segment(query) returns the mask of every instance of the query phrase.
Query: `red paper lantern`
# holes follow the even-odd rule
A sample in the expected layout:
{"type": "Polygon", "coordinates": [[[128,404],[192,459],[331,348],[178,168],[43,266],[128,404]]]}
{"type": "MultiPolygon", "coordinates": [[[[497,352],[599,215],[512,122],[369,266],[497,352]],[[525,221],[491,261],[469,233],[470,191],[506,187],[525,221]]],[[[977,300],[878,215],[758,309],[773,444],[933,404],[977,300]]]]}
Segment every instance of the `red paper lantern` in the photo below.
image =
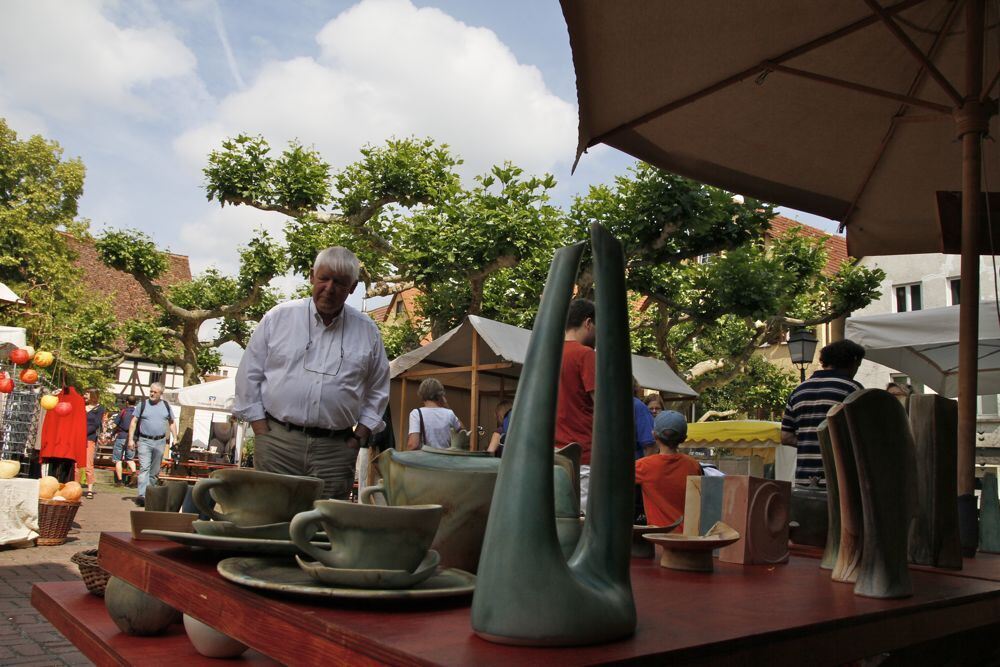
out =
{"type": "Polygon", "coordinates": [[[27,363],[30,358],[28,351],[22,348],[16,348],[9,353],[9,360],[16,365],[21,365],[27,363]]]}
{"type": "Polygon", "coordinates": [[[21,381],[27,384],[32,384],[36,383],[39,377],[37,371],[29,368],[22,371],[20,375],[21,381]]]}
{"type": "Polygon", "coordinates": [[[9,377],[0,378],[0,393],[11,393],[14,387],[14,381],[9,377]]]}
{"type": "Polygon", "coordinates": [[[73,408],[71,404],[67,401],[63,401],[58,404],[52,411],[56,414],[62,416],[67,416],[72,412],[73,408]]]}

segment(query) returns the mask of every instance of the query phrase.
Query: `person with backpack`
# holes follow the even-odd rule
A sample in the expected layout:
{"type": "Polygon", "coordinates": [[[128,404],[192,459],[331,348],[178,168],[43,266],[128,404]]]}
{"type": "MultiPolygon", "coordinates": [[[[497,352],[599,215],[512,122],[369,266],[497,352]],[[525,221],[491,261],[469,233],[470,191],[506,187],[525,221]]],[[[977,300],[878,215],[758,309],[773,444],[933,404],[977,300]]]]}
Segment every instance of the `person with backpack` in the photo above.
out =
{"type": "Polygon", "coordinates": [[[131,396],[126,398],[126,405],[112,419],[113,429],[113,448],[112,457],[115,467],[115,487],[123,486],[123,461],[127,462],[131,477],[131,485],[137,485],[135,455],[135,445],[128,437],[130,426],[134,418],[136,402],[136,398],[131,396]]]}
{"type": "Polygon", "coordinates": [[[138,495],[135,501],[138,506],[145,507],[145,491],[150,482],[156,483],[169,439],[177,440],[177,425],[170,405],[162,399],[163,387],[158,381],[149,386],[149,398],[139,405],[129,426],[128,442],[135,442],[139,463],[138,495]]]}

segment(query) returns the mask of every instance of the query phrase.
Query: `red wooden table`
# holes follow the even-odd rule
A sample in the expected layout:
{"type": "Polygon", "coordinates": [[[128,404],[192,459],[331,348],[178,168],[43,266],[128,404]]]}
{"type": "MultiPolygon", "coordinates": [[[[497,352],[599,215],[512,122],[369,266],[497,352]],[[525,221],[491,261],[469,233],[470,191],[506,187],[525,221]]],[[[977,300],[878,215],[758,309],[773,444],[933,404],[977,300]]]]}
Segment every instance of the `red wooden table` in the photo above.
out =
{"type": "Polygon", "coordinates": [[[293,665],[326,662],[360,664],[545,665],[648,661],[694,664],[765,663],[769,665],[836,664],[1000,622],[1000,583],[925,571],[913,571],[915,596],[902,600],[873,600],[853,595],[853,586],[833,583],[815,559],[795,557],[785,566],[741,566],[717,562],[714,574],[688,573],[662,569],[652,560],[633,560],[632,579],[639,620],[635,636],[618,642],[596,646],[556,649],[511,647],[490,643],[475,636],[470,628],[468,600],[378,604],[265,595],[223,580],[214,569],[219,557],[207,552],[197,553],[164,541],[134,541],[124,533],[103,533],[100,546],[101,562],[107,570],[279,661],[293,665]]]}

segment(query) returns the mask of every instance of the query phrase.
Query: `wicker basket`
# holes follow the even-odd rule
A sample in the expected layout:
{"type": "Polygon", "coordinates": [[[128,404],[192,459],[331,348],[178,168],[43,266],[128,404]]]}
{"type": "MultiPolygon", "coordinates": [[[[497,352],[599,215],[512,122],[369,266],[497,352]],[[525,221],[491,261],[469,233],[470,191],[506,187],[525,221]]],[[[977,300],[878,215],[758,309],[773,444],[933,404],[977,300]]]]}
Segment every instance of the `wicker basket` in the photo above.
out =
{"type": "Polygon", "coordinates": [[[97,548],[78,552],[71,557],[71,561],[78,565],[81,576],[89,592],[96,596],[103,597],[106,585],[111,575],[99,565],[97,548]]]}
{"type": "Polygon", "coordinates": [[[35,543],[39,546],[49,546],[60,545],[66,542],[66,537],[78,510],[82,503],[78,501],[73,502],[39,499],[39,537],[35,543]]]}

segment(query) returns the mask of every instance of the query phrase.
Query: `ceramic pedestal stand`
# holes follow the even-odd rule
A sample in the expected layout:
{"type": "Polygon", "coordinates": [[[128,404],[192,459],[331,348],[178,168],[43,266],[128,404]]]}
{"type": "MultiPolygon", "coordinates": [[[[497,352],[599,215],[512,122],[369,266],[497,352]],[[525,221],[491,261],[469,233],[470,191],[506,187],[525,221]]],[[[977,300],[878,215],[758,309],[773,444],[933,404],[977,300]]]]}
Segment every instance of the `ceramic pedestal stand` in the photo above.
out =
{"type": "Polygon", "coordinates": [[[632,384],[623,254],[620,244],[596,223],[591,229],[596,282],[597,329],[596,390],[590,484],[586,519],[580,543],[568,563],[562,554],[555,530],[552,473],[556,405],[566,316],[582,251],[582,243],[558,250],[552,263],[517,392],[510,430],[491,507],[472,607],[472,627],[482,638],[501,643],[532,645],[575,645],[608,642],[633,634],[637,620],[630,582],[630,549],[634,503],[634,478],[632,384]]]}
{"type": "Polygon", "coordinates": [[[832,570],[837,560],[840,548],[841,526],[840,505],[837,468],[832,444],[830,439],[828,422],[824,420],[818,428],[817,433],[819,439],[825,474],[828,503],[828,526],[826,542],[820,568],[832,570]]]}
{"type": "Polygon", "coordinates": [[[910,527],[909,540],[909,558],[913,563],[945,568],[962,569],[962,558],[958,522],[957,485],[957,403],[938,395],[913,395],[909,401],[909,421],[914,442],[916,497],[916,515],[910,527]]]}
{"type": "Polygon", "coordinates": [[[851,394],[843,403],[854,449],[862,500],[864,527],[864,539],[860,566],[854,593],[867,597],[888,598],[912,596],[912,585],[907,562],[907,539],[912,499],[908,497],[908,478],[912,473],[908,466],[913,445],[905,412],[899,401],[885,390],[869,389],[851,394]]]}
{"type": "Polygon", "coordinates": [[[862,505],[854,451],[843,405],[837,405],[829,410],[826,421],[828,433],[836,468],[840,521],[840,532],[838,553],[831,574],[832,580],[844,583],[855,583],[857,576],[857,571],[861,558],[863,527],[862,505]]]}

